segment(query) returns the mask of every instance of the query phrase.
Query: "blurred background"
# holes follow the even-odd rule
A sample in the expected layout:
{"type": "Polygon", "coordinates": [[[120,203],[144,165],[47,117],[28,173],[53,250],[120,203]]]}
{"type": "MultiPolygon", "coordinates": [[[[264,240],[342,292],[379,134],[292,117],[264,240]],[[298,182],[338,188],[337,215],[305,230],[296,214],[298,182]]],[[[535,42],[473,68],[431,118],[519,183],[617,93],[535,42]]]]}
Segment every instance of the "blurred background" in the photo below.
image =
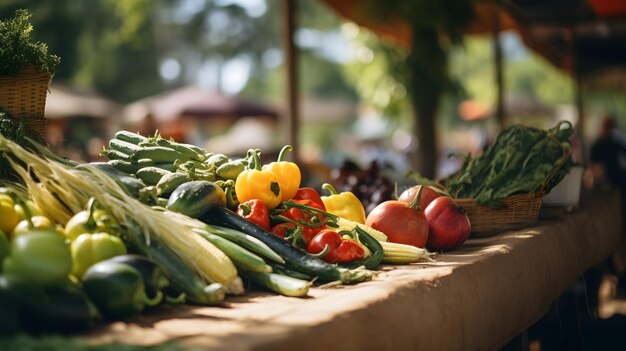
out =
{"type": "MultiPolygon", "coordinates": [[[[383,1],[363,1],[380,4],[358,8],[354,1],[252,0],[54,0],[4,0],[0,5],[0,18],[12,17],[16,9],[25,8],[31,12],[35,39],[48,43],[50,51],[62,58],[47,99],[48,143],[58,153],[79,160],[97,160],[99,150],[118,128],[150,134],[158,129],[164,135],[230,155],[242,155],[250,147],[260,148],[268,158],[285,144],[296,140],[297,159],[309,169],[310,182],[322,180],[341,166],[365,169],[377,167],[395,181],[401,181],[407,171],[418,170],[428,177],[442,177],[455,171],[460,161],[447,155],[481,151],[505,125],[521,122],[543,128],[553,127],[558,120],[567,119],[579,127],[581,143],[576,157],[583,162],[586,151],[583,145],[597,136],[600,118],[609,112],[618,118],[618,126],[626,123],[626,102],[623,82],[608,73],[605,78],[579,80],[565,57],[561,62],[550,58],[547,51],[527,48],[530,29],[510,18],[515,9],[529,1],[504,1],[505,6],[487,18],[497,20],[498,27],[482,21],[479,6],[463,8],[458,4],[493,4],[488,1],[443,1],[440,8],[399,17],[417,24],[427,38],[432,29],[446,25],[449,45],[436,44],[430,52],[426,39],[417,44],[407,39],[406,27],[386,28],[361,25],[377,15],[383,24],[391,11],[403,8],[383,1]],[[295,48],[298,127],[296,136],[291,135],[286,41],[292,41],[295,48]],[[421,73],[406,68],[415,52],[420,52],[421,71],[438,73],[431,84],[413,85],[412,76],[421,73]],[[437,109],[422,113],[411,100],[411,91],[433,101],[437,109]],[[432,116],[433,126],[422,125],[415,112],[432,116]],[[287,17],[294,21],[293,33],[287,30],[287,17]],[[446,17],[440,16],[445,7],[453,6],[446,17]],[[435,158],[424,165],[425,153],[435,158]]],[[[547,1],[553,11],[547,22],[590,4],[581,0],[568,4],[570,11],[564,11],[563,1],[547,1]]],[[[417,8],[428,1],[408,1],[417,8]]],[[[526,14],[537,15],[531,5],[526,14]]]]}

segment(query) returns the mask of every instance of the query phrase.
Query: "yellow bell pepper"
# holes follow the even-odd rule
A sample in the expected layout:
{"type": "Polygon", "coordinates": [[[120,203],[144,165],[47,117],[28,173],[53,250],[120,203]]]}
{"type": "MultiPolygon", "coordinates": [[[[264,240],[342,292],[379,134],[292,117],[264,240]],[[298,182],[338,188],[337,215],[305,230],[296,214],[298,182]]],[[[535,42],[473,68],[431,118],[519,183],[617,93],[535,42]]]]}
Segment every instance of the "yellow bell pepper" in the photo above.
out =
{"type": "Polygon", "coordinates": [[[283,202],[293,198],[300,186],[301,178],[301,172],[297,164],[293,163],[294,162],[283,161],[286,152],[293,150],[292,146],[288,145],[285,145],[280,152],[276,162],[272,162],[262,167],[262,170],[271,172],[276,175],[281,189],[281,201],[283,202]]]}
{"type": "Polygon", "coordinates": [[[330,192],[330,196],[322,196],[321,198],[326,208],[327,212],[334,214],[340,217],[364,224],[366,219],[365,210],[363,205],[359,199],[351,192],[343,192],[339,194],[333,186],[327,183],[326,183],[321,187],[330,192]]]}
{"type": "Polygon", "coordinates": [[[254,158],[254,164],[253,168],[245,170],[239,174],[235,182],[235,191],[238,201],[241,203],[254,199],[258,199],[262,201],[268,209],[273,209],[281,203],[281,188],[278,179],[275,174],[268,171],[261,170],[259,156],[256,151],[251,151],[254,158]]]}

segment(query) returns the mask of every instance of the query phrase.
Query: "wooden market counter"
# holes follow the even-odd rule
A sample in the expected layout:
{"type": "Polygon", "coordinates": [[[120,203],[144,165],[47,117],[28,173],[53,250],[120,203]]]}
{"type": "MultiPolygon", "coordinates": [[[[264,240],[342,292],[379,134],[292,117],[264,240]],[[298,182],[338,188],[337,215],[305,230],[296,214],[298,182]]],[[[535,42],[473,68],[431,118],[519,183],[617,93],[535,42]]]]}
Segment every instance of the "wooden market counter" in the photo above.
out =
{"type": "Polygon", "coordinates": [[[436,262],[406,266],[385,266],[376,280],[352,286],[329,289],[312,288],[309,299],[290,298],[259,292],[250,292],[244,297],[229,297],[223,307],[167,306],[146,313],[128,323],[118,322],[93,331],[87,338],[95,342],[119,342],[143,345],[174,341],[211,350],[454,350],[486,350],[497,349],[528,328],[548,311],[552,302],[578,279],[584,271],[608,257],[618,245],[620,232],[620,202],[618,194],[608,193],[584,202],[576,212],[540,222],[531,228],[503,233],[492,237],[468,240],[460,250],[436,256],[436,262]]]}

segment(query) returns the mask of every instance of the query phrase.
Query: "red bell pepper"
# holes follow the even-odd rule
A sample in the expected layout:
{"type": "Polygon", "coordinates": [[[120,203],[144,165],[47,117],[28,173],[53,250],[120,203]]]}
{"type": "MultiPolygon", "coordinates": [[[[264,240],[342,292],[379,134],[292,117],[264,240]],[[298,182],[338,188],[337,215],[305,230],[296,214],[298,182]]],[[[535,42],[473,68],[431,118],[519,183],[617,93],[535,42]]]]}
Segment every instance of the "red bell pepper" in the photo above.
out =
{"type": "Polygon", "coordinates": [[[330,263],[343,263],[363,259],[365,256],[365,251],[359,244],[352,240],[343,238],[340,234],[333,230],[329,229],[326,229],[319,232],[310,242],[307,247],[307,252],[314,254],[319,254],[326,250],[328,251],[320,257],[323,260],[330,263]]]}
{"type": "Polygon", "coordinates": [[[264,203],[259,199],[252,199],[238,205],[237,212],[238,215],[256,224],[260,227],[268,231],[270,230],[270,222],[269,213],[264,203]]]}

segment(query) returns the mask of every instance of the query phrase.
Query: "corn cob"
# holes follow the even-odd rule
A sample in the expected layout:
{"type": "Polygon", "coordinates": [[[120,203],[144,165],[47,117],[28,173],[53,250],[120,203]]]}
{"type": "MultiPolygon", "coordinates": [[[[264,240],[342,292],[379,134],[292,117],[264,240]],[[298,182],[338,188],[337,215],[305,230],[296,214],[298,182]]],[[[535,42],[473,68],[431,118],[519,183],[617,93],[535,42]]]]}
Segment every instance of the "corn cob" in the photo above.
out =
{"type": "Polygon", "coordinates": [[[346,230],[351,231],[357,226],[358,226],[380,242],[384,242],[388,240],[386,235],[380,231],[377,230],[369,226],[353,221],[340,217],[339,217],[337,221],[338,226],[337,230],[346,230]]]}
{"type": "Polygon", "coordinates": [[[403,264],[413,263],[421,261],[434,261],[430,256],[434,254],[429,252],[426,249],[420,248],[414,246],[390,242],[379,242],[383,248],[384,256],[383,261],[384,263],[403,264]]]}
{"type": "Polygon", "coordinates": [[[242,294],[244,291],[243,284],[233,263],[223,251],[219,250],[216,246],[190,230],[185,230],[177,236],[161,236],[160,238],[163,243],[174,251],[185,255],[184,260],[188,262],[194,262],[197,270],[207,281],[214,283],[219,283],[223,285],[227,293],[236,294],[242,294]]]}

